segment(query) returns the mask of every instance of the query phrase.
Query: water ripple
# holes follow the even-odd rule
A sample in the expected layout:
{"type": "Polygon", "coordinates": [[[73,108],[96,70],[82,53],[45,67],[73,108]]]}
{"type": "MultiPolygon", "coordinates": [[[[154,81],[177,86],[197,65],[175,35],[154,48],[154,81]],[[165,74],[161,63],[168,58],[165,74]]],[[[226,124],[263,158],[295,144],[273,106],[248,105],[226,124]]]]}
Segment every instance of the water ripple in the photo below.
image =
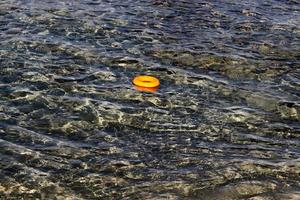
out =
{"type": "Polygon", "coordinates": [[[300,38],[299,3],[295,1],[212,1],[160,0],[150,1],[140,0],[112,1],[97,0],[46,2],[13,0],[0,2],[0,177],[0,199],[170,199],[174,200],[185,199],[247,199],[251,200],[290,199],[300,199],[300,185],[299,170],[300,148],[299,54],[300,38]],[[161,79],[161,86],[156,93],[141,92],[134,89],[130,80],[137,74],[150,74],[161,79]]]}

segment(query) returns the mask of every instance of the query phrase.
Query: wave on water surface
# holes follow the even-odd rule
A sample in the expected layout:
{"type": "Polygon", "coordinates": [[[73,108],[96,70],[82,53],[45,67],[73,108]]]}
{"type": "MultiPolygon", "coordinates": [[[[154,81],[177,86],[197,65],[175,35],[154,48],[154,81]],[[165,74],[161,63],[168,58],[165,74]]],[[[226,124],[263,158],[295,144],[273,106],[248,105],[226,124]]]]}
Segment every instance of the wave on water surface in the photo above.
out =
{"type": "Polygon", "coordinates": [[[300,6],[297,0],[238,1],[158,0],[149,1],[143,0],[99,0],[65,1],[5,0],[0,3],[0,199],[153,199],[221,200],[238,199],[261,200],[300,200],[300,47],[300,6]],[[142,92],[134,89],[131,82],[134,76],[142,74],[151,75],[160,78],[161,84],[156,92],[142,92]]]}

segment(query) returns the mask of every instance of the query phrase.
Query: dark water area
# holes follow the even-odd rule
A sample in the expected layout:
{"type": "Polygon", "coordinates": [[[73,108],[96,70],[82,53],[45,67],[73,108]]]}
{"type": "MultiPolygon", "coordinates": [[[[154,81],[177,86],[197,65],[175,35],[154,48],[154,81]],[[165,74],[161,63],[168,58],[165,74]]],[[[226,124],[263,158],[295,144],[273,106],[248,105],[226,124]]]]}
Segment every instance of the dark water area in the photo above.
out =
{"type": "Polygon", "coordinates": [[[77,200],[81,199],[156,200],[300,200],[300,2],[296,0],[255,0],[251,1],[199,0],[65,0],[59,1],[1,0],[0,8],[0,199],[40,199],[77,200]],[[158,92],[142,92],[135,89],[130,81],[138,74],[152,75],[162,80],[158,92]]]}

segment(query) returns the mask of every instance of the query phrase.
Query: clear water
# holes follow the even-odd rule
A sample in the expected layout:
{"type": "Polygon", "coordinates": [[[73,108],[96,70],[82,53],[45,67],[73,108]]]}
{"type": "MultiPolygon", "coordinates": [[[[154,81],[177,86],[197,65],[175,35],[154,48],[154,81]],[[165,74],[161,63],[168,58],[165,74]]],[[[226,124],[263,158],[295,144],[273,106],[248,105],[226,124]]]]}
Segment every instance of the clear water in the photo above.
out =
{"type": "Polygon", "coordinates": [[[92,199],[199,200],[232,199],[269,200],[300,199],[300,2],[296,0],[237,1],[213,0],[64,0],[60,1],[4,0],[0,2],[0,192],[0,199],[92,199]],[[157,92],[141,92],[134,89],[131,83],[132,78],[139,74],[149,74],[161,79],[161,86],[157,92]]]}

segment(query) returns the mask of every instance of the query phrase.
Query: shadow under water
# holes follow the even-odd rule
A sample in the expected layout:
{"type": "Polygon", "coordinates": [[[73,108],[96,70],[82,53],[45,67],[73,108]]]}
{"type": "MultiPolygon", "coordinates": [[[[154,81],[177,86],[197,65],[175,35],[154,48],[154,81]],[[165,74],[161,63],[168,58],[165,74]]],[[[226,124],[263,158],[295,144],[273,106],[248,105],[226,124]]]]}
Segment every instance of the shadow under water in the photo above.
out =
{"type": "Polygon", "coordinates": [[[5,0],[0,3],[0,199],[115,199],[132,200],[136,199],[151,200],[229,200],[233,199],[274,200],[300,199],[300,8],[298,0],[237,1],[159,0],[98,0],[66,1],[5,0]],[[132,78],[139,74],[148,74],[158,77],[162,83],[157,93],[136,91],[131,83],[132,78]]]}

